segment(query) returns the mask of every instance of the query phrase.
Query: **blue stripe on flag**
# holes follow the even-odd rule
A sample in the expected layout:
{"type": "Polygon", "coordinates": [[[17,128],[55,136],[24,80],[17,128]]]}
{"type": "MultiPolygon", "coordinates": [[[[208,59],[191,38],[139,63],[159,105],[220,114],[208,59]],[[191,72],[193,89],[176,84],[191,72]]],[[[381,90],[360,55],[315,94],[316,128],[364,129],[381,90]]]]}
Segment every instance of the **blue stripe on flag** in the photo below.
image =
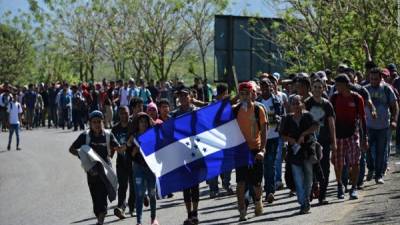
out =
{"type": "Polygon", "coordinates": [[[158,178],[159,189],[161,196],[165,196],[171,193],[183,190],[194,186],[204,181],[215,177],[222,173],[232,170],[232,169],[253,164],[254,158],[246,142],[229,149],[224,149],[192,162],[186,165],[184,165],[165,175],[158,178]]]}
{"type": "Polygon", "coordinates": [[[220,101],[190,113],[168,120],[159,126],[150,129],[138,137],[137,140],[142,149],[143,153],[147,156],[168,145],[178,140],[198,134],[226,123],[234,119],[231,105],[228,99],[223,101],[220,101]]]}

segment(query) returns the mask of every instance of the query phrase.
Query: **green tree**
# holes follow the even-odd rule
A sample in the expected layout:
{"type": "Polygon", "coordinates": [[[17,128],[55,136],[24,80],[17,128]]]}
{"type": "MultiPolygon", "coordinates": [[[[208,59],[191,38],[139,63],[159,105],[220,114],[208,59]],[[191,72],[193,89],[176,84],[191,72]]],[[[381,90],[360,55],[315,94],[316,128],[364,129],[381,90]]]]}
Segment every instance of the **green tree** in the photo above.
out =
{"type": "Polygon", "coordinates": [[[184,12],[184,1],[171,1],[150,0],[146,1],[141,1],[139,5],[139,16],[136,22],[136,29],[140,31],[138,36],[139,42],[143,48],[140,52],[147,57],[151,63],[158,79],[166,80],[171,70],[172,65],[176,62],[192,39],[192,35],[188,30],[182,20],[182,15],[184,12]]]}
{"type": "Polygon", "coordinates": [[[207,68],[206,64],[207,60],[207,53],[210,46],[214,39],[214,29],[213,24],[215,15],[221,13],[227,6],[228,1],[214,0],[187,0],[186,11],[183,15],[183,20],[192,34],[195,41],[198,46],[199,53],[201,58],[203,74],[203,78],[206,79],[207,77],[207,68]]]}
{"type": "Polygon", "coordinates": [[[23,80],[32,73],[32,66],[34,62],[34,56],[33,41],[30,35],[26,33],[22,32],[18,29],[9,25],[5,24],[0,24],[0,83],[7,81],[14,83],[19,80],[23,80]]]}
{"type": "Polygon", "coordinates": [[[400,58],[398,23],[396,19],[397,11],[397,2],[393,0],[378,1],[368,0],[344,0],[328,1],[306,0],[302,1],[294,0],[286,0],[284,1],[275,1],[287,6],[282,14],[283,20],[275,23],[258,33],[259,36],[278,45],[283,48],[284,59],[289,63],[288,72],[309,71],[316,71],[326,68],[335,69],[339,62],[347,60],[353,63],[353,67],[361,71],[366,59],[362,46],[364,40],[368,43],[373,60],[380,65],[384,65],[390,62],[397,62],[400,58]]]}

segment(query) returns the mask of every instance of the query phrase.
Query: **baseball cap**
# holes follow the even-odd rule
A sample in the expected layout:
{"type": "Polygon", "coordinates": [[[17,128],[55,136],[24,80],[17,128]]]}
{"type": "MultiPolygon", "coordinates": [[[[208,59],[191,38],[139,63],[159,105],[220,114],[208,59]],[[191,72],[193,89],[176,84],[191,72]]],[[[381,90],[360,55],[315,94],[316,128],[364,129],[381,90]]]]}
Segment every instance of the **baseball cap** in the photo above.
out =
{"type": "Polygon", "coordinates": [[[104,118],[104,116],[102,112],[98,110],[96,110],[92,111],[89,115],[89,120],[92,120],[94,118],[99,118],[103,120],[104,118]]]}

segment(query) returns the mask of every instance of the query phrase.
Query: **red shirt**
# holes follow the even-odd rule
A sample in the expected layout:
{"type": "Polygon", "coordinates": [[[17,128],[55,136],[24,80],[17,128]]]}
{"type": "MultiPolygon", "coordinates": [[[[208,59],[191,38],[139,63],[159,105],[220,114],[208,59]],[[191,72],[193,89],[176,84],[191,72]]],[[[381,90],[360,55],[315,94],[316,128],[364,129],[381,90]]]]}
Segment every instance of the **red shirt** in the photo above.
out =
{"type": "Polygon", "coordinates": [[[358,94],[352,91],[350,96],[346,96],[336,93],[331,97],[331,101],[335,111],[336,117],[336,134],[337,138],[348,138],[355,134],[356,130],[358,126],[358,120],[361,124],[361,127],[365,132],[366,128],[366,120],[364,108],[364,101],[362,97],[358,94]]]}

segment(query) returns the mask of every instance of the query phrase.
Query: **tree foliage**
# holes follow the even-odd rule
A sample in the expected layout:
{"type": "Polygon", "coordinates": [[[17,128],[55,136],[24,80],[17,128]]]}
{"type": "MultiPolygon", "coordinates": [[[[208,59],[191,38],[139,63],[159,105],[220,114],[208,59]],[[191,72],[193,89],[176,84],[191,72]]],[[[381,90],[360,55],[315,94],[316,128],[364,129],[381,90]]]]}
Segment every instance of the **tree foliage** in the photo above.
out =
{"type": "Polygon", "coordinates": [[[372,0],[344,0],[326,1],[306,0],[302,1],[296,0],[277,1],[283,3],[287,6],[282,15],[283,20],[276,23],[264,29],[258,33],[258,37],[268,40],[280,46],[283,50],[283,58],[288,64],[288,72],[309,71],[314,71],[326,68],[334,69],[339,63],[346,60],[352,62],[354,68],[361,70],[366,59],[362,46],[364,40],[368,43],[373,60],[378,64],[383,66],[390,62],[397,62],[400,58],[400,43],[397,17],[397,2],[393,0],[374,1],[372,0]]]}
{"type": "Polygon", "coordinates": [[[5,24],[0,24],[0,83],[7,81],[12,81],[18,78],[18,74],[30,75],[32,71],[30,70],[34,61],[34,50],[32,45],[33,41],[30,36],[26,33],[22,32],[16,28],[5,24]]]}
{"type": "Polygon", "coordinates": [[[38,81],[71,80],[92,80],[106,76],[104,69],[108,64],[114,73],[113,78],[124,79],[128,77],[139,77],[163,79],[168,79],[173,69],[185,67],[192,70],[200,70],[200,66],[193,66],[188,58],[193,59],[193,45],[199,57],[202,61],[204,77],[206,73],[206,53],[213,39],[212,21],[215,13],[219,12],[226,7],[226,1],[186,0],[150,0],[146,1],[134,0],[46,0],[39,4],[37,0],[29,0],[30,7],[29,12],[21,12],[12,18],[10,12],[2,17],[5,22],[0,31],[8,34],[2,36],[1,54],[2,62],[1,72],[4,79],[14,76],[34,79],[38,81]],[[182,55],[190,56],[182,59],[182,55]]]}

